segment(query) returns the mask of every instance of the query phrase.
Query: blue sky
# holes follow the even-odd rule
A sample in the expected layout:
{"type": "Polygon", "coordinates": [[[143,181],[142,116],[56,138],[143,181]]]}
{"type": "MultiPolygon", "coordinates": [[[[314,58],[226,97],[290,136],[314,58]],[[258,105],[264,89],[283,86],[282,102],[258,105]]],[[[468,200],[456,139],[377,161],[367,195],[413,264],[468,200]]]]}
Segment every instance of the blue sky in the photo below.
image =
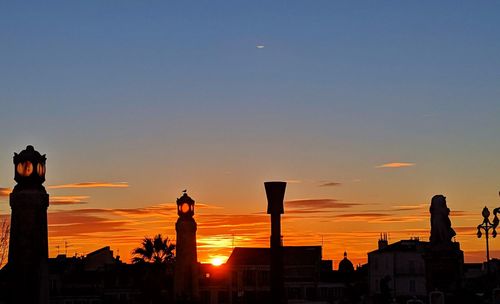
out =
{"type": "MultiPolygon", "coordinates": [[[[263,209],[263,180],[276,179],[293,180],[286,193],[290,199],[329,197],[342,200],[385,205],[427,203],[433,194],[444,192],[455,209],[479,212],[485,203],[498,204],[500,133],[500,2],[490,1],[88,1],[0,2],[0,187],[13,187],[11,154],[31,144],[48,156],[47,185],[84,182],[128,182],[129,189],[77,189],[90,197],[88,207],[141,207],[173,199],[187,186],[200,200],[224,207],[229,212],[255,212],[263,209]],[[389,170],[374,167],[389,162],[410,162],[412,167],[389,170]],[[340,182],[343,186],[331,188],[317,187],[324,181],[340,182]]],[[[81,195],[78,191],[63,195],[81,195]]],[[[0,211],[8,212],[6,203],[0,211]]]]}

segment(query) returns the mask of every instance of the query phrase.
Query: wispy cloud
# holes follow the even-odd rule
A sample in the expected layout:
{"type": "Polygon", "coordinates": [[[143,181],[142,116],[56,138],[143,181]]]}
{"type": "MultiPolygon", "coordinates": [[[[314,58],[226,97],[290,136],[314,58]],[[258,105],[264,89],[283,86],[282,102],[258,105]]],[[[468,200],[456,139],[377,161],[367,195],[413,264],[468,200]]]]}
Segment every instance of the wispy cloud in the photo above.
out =
{"type": "Polygon", "coordinates": [[[50,199],[50,204],[53,205],[71,205],[84,204],[88,203],[84,200],[86,200],[90,197],[88,196],[69,195],[71,196],[51,196],[50,199]]]}
{"type": "Polygon", "coordinates": [[[11,192],[11,189],[9,188],[0,188],[0,197],[8,197],[11,192]]]}
{"type": "MultiPolygon", "coordinates": [[[[335,221],[360,221],[370,223],[399,223],[422,222],[428,221],[430,218],[429,212],[425,210],[427,206],[421,205],[395,206],[392,208],[386,210],[351,213],[344,213],[329,216],[329,219],[335,221]]],[[[456,211],[451,211],[450,216],[453,218],[468,218],[475,215],[470,212],[458,210],[456,211]]]]}
{"type": "Polygon", "coordinates": [[[335,199],[331,199],[327,198],[328,199],[303,199],[286,201],[285,203],[287,208],[294,209],[305,210],[303,209],[310,210],[316,210],[320,211],[322,209],[342,209],[362,205],[358,203],[340,201],[335,199]]]}
{"type": "Polygon", "coordinates": [[[369,212],[363,213],[352,213],[336,215],[335,217],[336,219],[352,221],[364,221],[379,220],[383,220],[381,219],[386,218],[390,215],[383,213],[377,213],[369,212]]]}
{"type": "Polygon", "coordinates": [[[415,205],[401,205],[391,206],[391,210],[394,211],[406,211],[419,210],[423,210],[428,208],[428,204],[419,204],[415,205]]]}
{"type": "Polygon", "coordinates": [[[411,167],[416,165],[415,163],[405,162],[391,162],[389,163],[385,163],[377,166],[374,168],[398,168],[411,167]]]}
{"type": "Polygon", "coordinates": [[[323,187],[332,187],[339,186],[342,184],[338,182],[324,182],[318,186],[323,187]]]}
{"type": "MultiPolygon", "coordinates": [[[[160,233],[175,239],[175,223],[177,215],[175,202],[159,204],[135,208],[108,209],[104,208],[87,208],[68,210],[49,210],[48,218],[49,228],[49,236],[52,244],[61,244],[66,240],[70,242],[74,251],[83,252],[88,252],[99,246],[109,245],[120,249],[122,257],[126,259],[130,257],[129,252],[137,245],[144,236],[160,233]]],[[[230,254],[233,234],[238,246],[254,246],[262,240],[262,245],[266,245],[268,241],[269,219],[267,215],[247,214],[226,214],[220,213],[220,208],[214,208],[210,205],[204,204],[197,204],[198,208],[205,211],[197,213],[196,220],[198,224],[198,237],[200,242],[199,255],[202,260],[215,253],[227,256],[230,254]]],[[[53,247],[50,254],[56,254],[53,247]]]]}
{"type": "Polygon", "coordinates": [[[377,223],[404,223],[419,222],[423,222],[428,220],[428,216],[412,215],[402,215],[404,216],[398,215],[390,215],[386,217],[377,218],[370,220],[370,222],[377,223]]]}
{"type": "Polygon", "coordinates": [[[82,182],[80,183],[74,183],[58,185],[49,186],[46,188],[52,189],[56,189],[77,188],[128,188],[129,186],[128,182],[82,182]]]}
{"type": "MultiPolygon", "coordinates": [[[[474,226],[453,226],[452,224],[452,228],[457,232],[458,236],[468,235],[469,236],[475,236],[477,232],[477,228],[474,226]]],[[[402,230],[402,232],[404,232],[412,234],[418,234],[423,235],[430,236],[430,227],[428,228],[410,228],[402,230]]]]}
{"type": "MultiPolygon", "coordinates": [[[[366,204],[345,202],[330,198],[324,199],[306,199],[286,201],[286,213],[283,217],[285,238],[288,245],[318,244],[325,237],[325,254],[329,257],[341,256],[342,252],[347,248],[351,259],[362,262],[366,260],[366,252],[376,248],[377,232],[381,224],[394,229],[390,233],[394,241],[418,235],[425,239],[429,233],[428,225],[429,215],[426,209],[418,210],[422,205],[405,205],[378,211],[365,211],[354,207],[366,204]],[[357,223],[362,231],[351,230],[347,232],[335,231],[316,232],[304,228],[297,232],[296,228],[310,225],[312,221],[324,223],[332,227],[357,223]],[[402,226],[402,223],[423,223],[418,225],[402,226]],[[376,228],[376,233],[370,230],[376,228]],[[338,243],[343,246],[334,245],[338,243]]],[[[129,260],[131,250],[138,245],[144,236],[150,236],[161,233],[175,240],[175,223],[177,216],[175,203],[170,202],[133,208],[108,209],[104,208],[84,208],[69,210],[49,210],[48,219],[51,256],[57,254],[56,245],[60,245],[67,241],[71,244],[70,255],[74,252],[85,253],[107,245],[111,246],[115,250],[120,250],[120,254],[125,260],[129,260]]],[[[226,213],[223,208],[213,208],[212,205],[197,204],[198,210],[196,217],[198,225],[197,235],[199,244],[198,251],[200,260],[207,261],[212,255],[229,256],[233,246],[269,246],[269,216],[265,214],[226,213]]],[[[464,238],[474,238],[474,227],[454,227],[458,234],[464,238]]],[[[84,201],[89,197],[81,196],[53,196],[54,201],[84,201]]],[[[455,216],[465,214],[459,211],[455,216]]]]}
{"type": "Polygon", "coordinates": [[[85,238],[97,233],[107,234],[111,242],[112,237],[110,236],[117,232],[131,230],[131,228],[125,226],[131,221],[124,219],[113,219],[108,217],[105,213],[89,209],[84,209],[79,212],[75,212],[74,210],[57,211],[48,213],[49,231],[49,237],[61,237],[71,239],[74,241],[81,242],[85,241],[85,238]]]}
{"type": "Polygon", "coordinates": [[[388,210],[384,211],[370,211],[366,212],[346,213],[331,215],[328,218],[329,221],[336,222],[354,222],[377,223],[402,223],[417,222],[422,221],[428,219],[428,215],[420,213],[416,214],[397,214],[393,213],[392,214],[393,210],[388,210]]]}
{"type": "MultiPolygon", "coordinates": [[[[464,257],[466,262],[468,262],[483,263],[485,258],[484,256],[485,254],[484,250],[466,250],[468,251],[464,251],[464,257]]],[[[496,257],[500,256],[500,250],[490,250],[490,256],[496,257]]]]}
{"type": "Polygon", "coordinates": [[[225,229],[227,234],[229,228],[241,227],[246,226],[254,226],[262,224],[268,224],[269,220],[268,216],[264,214],[204,214],[199,216],[204,219],[202,223],[200,220],[200,229],[219,228],[225,229]]]}
{"type": "Polygon", "coordinates": [[[469,217],[473,218],[477,217],[477,213],[469,212],[470,211],[456,210],[451,210],[450,212],[450,216],[453,217],[469,217]]]}
{"type": "Polygon", "coordinates": [[[201,203],[196,203],[196,208],[201,209],[199,208],[210,209],[223,209],[223,207],[218,206],[209,204],[201,203]]]}

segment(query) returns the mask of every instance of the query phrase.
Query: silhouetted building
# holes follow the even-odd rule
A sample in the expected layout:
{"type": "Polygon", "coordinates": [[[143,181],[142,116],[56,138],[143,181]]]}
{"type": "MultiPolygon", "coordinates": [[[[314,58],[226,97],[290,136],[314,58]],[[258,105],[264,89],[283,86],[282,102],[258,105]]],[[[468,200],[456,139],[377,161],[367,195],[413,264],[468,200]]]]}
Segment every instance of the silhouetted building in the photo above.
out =
{"type": "Polygon", "coordinates": [[[49,259],[49,270],[50,284],[49,288],[50,304],[111,304],[126,303],[135,304],[168,303],[173,303],[172,284],[173,271],[170,265],[148,263],[130,264],[122,263],[118,257],[113,257],[113,253],[109,247],[103,247],[83,257],[69,257],[62,255],[49,259]]]}
{"type": "MultiPolygon", "coordinates": [[[[62,254],[49,259],[49,304],[116,304],[120,303],[140,304],[173,303],[173,265],[152,263],[127,264],[120,261],[119,257],[115,257],[109,247],[103,247],[84,256],[78,257],[68,257],[62,254]]],[[[242,248],[236,247],[227,262],[219,267],[208,264],[199,264],[198,280],[199,284],[200,303],[206,304],[243,303],[272,303],[270,295],[270,248],[242,248]]],[[[284,248],[284,284],[289,303],[356,303],[351,298],[352,293],[359,297],[363,290],[354,284],[352,273],[332,270],[332,260],[322,260],[321,246],[296,246],[284,248]]],[[[5,289],[3,271],[0,271],[0,303],[2,303],[2,293],[5,289]]],[[[354,275],[359,272],[354,270],[354,275]]]]}
{"type": "Polygon", "coordinates": [[[423,255],[429,246],[429,242],[423,242],[416,238],[408,240],[402,240],[392,244],[388,244],[386,238],[379,241],[379,249],[368,253],[369,284],[370,294],[373,298],[389,298],[410,299],[415,297],[425,299],[427,296],[427,292],[425,270],[425,263],[423,255]]]}
{"type": "MultiPolygon", "coordinates": [[[[270,248],[245,248],[235,247],[226,264],[219,267],[201,266],[204,272],[200,272],[200,288],[203,303],[272,303],[270,287],[270,248]],[[211,269],[216,272],[211,273],[211,269]]],[[[291,302],[304,301],[323,301],[323,303],[331,303],[343,297],[346,287],[342,276],[337,275],[331,268],[325,267],[325,265],[332,265],[331,261],[322,261],[322,251],[320,246],[284,246],[283,250],[284,256],[284,284],[287,300],[291,302]]]]}
{"type": "Polygon", "coordinates": [[[204,304],[219,304],[238,303],[236,302],[232,302],[230,289],[231,275],[228,271],[227,263],[216,267],[215,265],[202,263],[199,266],[199,283],[201,303],[204,304]]]}
{"type": "Polygon", "coordinates": [[[194,205],[195,201],[188,196],[185,191],[182,196],[177,201],[177,209],[179,217],[175,225],[177,234],[176,243],[176,256],[175,269],[174,292],[176,301],[181,302],[195,302],[199,300],[198,277],[198,263],[197,258],[196,235],[197,225],[194,219],[194,205]]]}
{"type": "Polygon", "coordinates": [[[119,257],[115,258],[112,251],[109,246],[106,246],[90,253],[85,257],[86,262],[85,265],[85,270],[97,270],[106,266],[115,264],[119,257]]]}
{"type": "Polygon", "coordinates": [[[354,267],[352,263],[347,257],[347,253],[345,250],[344,254],[344,258],[339,263],[338,271],[342,273],[349,274],[354,272],[354,267]]]}

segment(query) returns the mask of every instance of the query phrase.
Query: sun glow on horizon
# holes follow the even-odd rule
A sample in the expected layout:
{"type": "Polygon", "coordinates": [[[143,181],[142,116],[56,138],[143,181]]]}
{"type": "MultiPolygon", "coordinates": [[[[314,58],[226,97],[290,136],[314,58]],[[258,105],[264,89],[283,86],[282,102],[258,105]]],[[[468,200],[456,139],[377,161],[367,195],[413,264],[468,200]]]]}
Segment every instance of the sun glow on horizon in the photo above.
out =
{"type": "Polygon", "coordinates": [[[210,263],[214,266],[219,266],[223,264],[227,259],[227,257],[217,256],[215,257],[214,257],[210,259],[210,263]]]}

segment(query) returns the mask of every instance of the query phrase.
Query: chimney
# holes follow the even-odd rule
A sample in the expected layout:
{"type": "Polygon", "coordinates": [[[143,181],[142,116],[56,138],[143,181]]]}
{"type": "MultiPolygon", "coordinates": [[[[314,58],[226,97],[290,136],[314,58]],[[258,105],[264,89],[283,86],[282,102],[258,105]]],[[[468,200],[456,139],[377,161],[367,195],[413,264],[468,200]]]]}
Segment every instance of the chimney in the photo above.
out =
{"type": "Polygon", "coordinates": [[[388,240],[387,233],[381,233],[378,242],[378,249],[380,250],[388,246],[388,240]]]}

